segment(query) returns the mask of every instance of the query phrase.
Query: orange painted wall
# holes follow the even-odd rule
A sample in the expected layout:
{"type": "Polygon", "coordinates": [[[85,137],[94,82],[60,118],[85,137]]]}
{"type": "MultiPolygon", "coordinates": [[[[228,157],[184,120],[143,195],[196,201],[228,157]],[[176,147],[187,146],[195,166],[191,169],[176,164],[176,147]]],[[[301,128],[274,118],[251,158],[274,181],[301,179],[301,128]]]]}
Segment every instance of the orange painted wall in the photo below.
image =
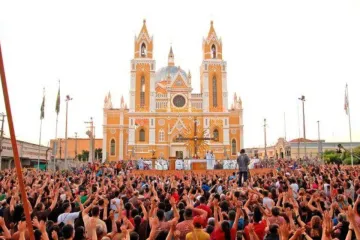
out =
{"type": "MultiPolygon", "coordinates": [[[[77,151],[77,154],[81,154],[83,149],[84,150],[89,151],[90,147],[89,139],[87,138],[76,138],[78,139],[72,138],[68,138],[67,142],[68,148],[68,158],[70,158],[74,159],[75,157],[75,150],[77,151]],[[76,142],[77,141],[77,150],[75,148],[76,142]]],[[[51,148],[54,148],[54,142],[56,141],[58,145],[57,149],[56,158],[56,159],[60,159],[60,147],[59,142],[61,142],[61,158],[64,159],[65,153],[65,139],[60,139],[56,140],[51,138],[50,143],[51,148]]],[[[103,139],[95,139],[95,148],[102,148],[102,143],[103,139]]]]}

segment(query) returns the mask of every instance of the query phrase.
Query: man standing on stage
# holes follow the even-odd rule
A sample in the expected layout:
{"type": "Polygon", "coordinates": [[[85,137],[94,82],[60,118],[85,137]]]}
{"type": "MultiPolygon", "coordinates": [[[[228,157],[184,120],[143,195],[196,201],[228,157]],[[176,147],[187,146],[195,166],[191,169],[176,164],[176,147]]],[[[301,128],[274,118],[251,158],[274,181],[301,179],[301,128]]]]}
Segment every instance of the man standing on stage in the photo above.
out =
{"type": "Polygon", "coordinates": [[[245,154],[245,150],[243,149],[241,149],[240,154],[237,159],[237,164],[239,168],[239,178],[238,183],[241,188],[242,184],[242,183],[247,181],[248,175],[248,166],[250,162],[250,161],[249,157],[245,154]]]}

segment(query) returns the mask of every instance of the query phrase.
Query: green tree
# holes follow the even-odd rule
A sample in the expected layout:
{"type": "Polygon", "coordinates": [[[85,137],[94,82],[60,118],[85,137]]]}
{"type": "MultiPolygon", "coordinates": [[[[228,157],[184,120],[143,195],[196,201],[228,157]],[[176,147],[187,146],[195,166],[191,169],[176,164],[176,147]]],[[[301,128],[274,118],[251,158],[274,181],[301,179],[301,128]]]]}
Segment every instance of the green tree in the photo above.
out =
{"type": "Polygon", "coordinates": [[[78,154],[82,157],[79,157],[80,162],[81,160],[84,161],[88,161],[89,157],[89,151],[86,150],[82,150],[82,154],[78,154]]]}
{"type": "Polygon", "coordinates": [[[334,150],[325,150],[324,155],[323,153],[323,158],[325,162],[330,163],[335,163],[341,161],[342,159],[341,153],[339,153],[334,150]]]}

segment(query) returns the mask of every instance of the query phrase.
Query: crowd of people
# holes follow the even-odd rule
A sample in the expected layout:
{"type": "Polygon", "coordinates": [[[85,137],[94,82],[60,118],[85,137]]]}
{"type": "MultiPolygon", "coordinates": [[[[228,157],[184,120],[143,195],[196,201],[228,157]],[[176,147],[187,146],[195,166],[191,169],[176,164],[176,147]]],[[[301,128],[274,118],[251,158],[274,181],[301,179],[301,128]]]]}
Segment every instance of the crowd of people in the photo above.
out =
{"type": "MultiPolygon", "coordinates": [[[[254,175],[246,173],[247,156],[243,154],[239,156],[239,173],[217,170],[201,174],[194,172],[186,174],[179,170],[176,175],[147,176],[142,174],[140,170],[130,170],[118,163],[90,165],[70,171],[59,171],[55,172],[30,170],[23,172],[35,239],[63,240],[109,239],[124,240],[236,240],[293,240],[302,239],[325,240],[334,239],[345,240],[360,239],[360,183],[359,168],[347,168],[337,165],[290,165],[285,161],[278,161],[278,167],[267,173],[254,175]]],[[[18,181],[14,169],[0,171],[0,232],[1,239],[30,239],[29,228],[26,224],[22,199],[19,193],[18,181]]]]}

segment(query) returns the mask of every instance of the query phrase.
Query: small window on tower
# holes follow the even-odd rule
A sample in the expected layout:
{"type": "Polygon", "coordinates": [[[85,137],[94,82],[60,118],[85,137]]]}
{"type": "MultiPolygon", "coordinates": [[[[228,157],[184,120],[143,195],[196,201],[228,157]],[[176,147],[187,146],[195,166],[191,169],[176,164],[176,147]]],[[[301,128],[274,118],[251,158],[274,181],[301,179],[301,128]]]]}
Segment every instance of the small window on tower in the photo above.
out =
{"type": "Polygon", "coordinates": [[[216,128],[213,132],[213,138],[216,140],[214,141],[219,141],[219,132],[216,128]]]}
{"type": "Polygon", "coordinates": [[[144,76],[142,76],[140,82],[140,106],[142,109],[145,105],[145,80],[144,76]]]}
{"type": "Polygon", "coordinates": [[[145,142],[145,130],[143,129],[142,128],[139,132],[139,141],[143,142],[144,140],[145,142]]]}
{"type": "Polygon", "coordinates": [[[216,49],[215,45],[212,45],[211,50],[213,60],[214,59],[216,58],[216,49]]]}
{"type": "Polygon", "coordinates": [[[142,57],[146,57],[146,47],[145,43],[142,43],[141,48],[141,55],[142,57]]]}

